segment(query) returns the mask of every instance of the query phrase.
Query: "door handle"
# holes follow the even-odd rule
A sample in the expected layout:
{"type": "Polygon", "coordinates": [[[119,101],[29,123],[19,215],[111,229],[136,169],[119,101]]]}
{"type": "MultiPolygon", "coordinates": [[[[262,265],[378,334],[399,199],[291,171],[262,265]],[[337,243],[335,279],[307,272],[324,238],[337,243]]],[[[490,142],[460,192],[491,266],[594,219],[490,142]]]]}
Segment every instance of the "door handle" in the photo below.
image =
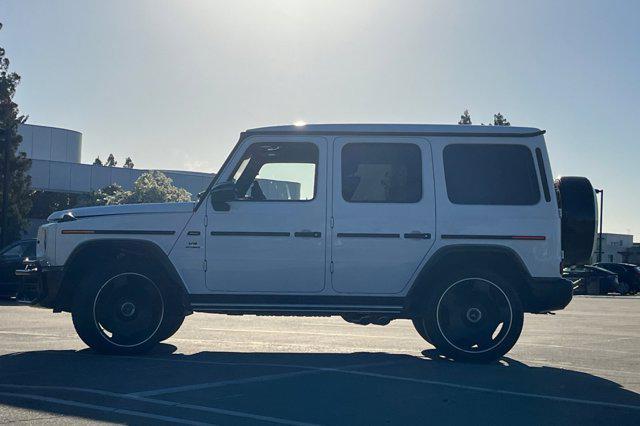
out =
{"type": "Polygon", "coordinates": [[[405,233],[404,236],[405,239],[430,239],[432,234],[428,233],[412,232],[410,233],[405,233]]]}
{"type": "Polygon", "coordinates": [[[319,238],[321,237],[321,232],[303,230],[305,231],[302,231],[294,232],[294,236],[297,237],[319,238]]]}

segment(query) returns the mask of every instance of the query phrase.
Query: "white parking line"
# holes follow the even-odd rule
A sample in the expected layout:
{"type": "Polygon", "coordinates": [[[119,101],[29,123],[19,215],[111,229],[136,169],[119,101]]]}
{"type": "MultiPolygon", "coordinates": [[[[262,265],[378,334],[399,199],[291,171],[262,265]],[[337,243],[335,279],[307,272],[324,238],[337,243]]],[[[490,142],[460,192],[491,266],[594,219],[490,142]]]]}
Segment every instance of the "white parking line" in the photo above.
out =
{"type": "Polygon", "coordinates": [[[0,334],[11,335],[17,335],[33,337],[49,337],[58,339],[61,338],[71,338],[71,336],[63,336],[51,334],[43,333],[21,332],[17,332],[0,330],[0,334]]]}
{"type": "Polygon", "coordinates": [[[117,414],[121,414],[163,421],[172,423],[194,425],[208,425],[212,423],[197,422],[175,417],[159,415],[138,411],[99,405],[83,403],[75,401],[29,394],[16,393],[0,392],[0,396],[46,402],[61,405],[88,409],[117,414]]]}
{"type": "Polygon", "coordinates": [[[232,385],[237,385],[251,383],[261,382],[304,375],[318,374],[323,371],[317,370],[303,370],[301,371],[297,371],[285,373],[264,375],[232,380],[227,380],[174,387],[163,388],[146,391],[137,392],[126,394],[130,396],[138,396],[142,397],[155,396],[173,393],[192,391],[232,385]]]}
{"type": "Polygon", "coordinates": [[[341,371],[345,369],[361,368],[377,366],[397,364],[399,362],[385,362],[383,363],[374,363],[350,365],[342,367],[314,367],[311,369],[301,370],[285,373],[262,375],[245,378],[212,382],[189,385],[157,389],[146,391],[137,392],[126,394],[130,396],[140,396],[144,397],[161,395],[165,394],[206,389],[225,386],[268,381],[305,375],[311,375],[326,372],[341,371]]]}
{"type": "MultiPolygon", "coordinates": [[[[322,367],[317,367],[294,364],[260,363],[246,363],[226,362],[180,359],[172,359],[155,357],[133,356],[114,356],[120,358],[159,361],[173,363],[189,363],[207,365],[236,366],[254,366],[277,367],[283,367],[303,369],[314,369],[322,367]]],[[[640,372],[636,371],[617,370],[607,369],[596,369],[571,363],[563,363],[548,361],[542,361],[528,360],[526,361],[518,361],[527,364],[533,364],[550,367],[555,367],[563,369],[572,368],[578,371],[589,371],[597,373],[612,374],[623,376],[640,376],[640,372]]],[[[414,354],[405,354],[400,352],[396,352],[392,355],[399,357],[403,357],[407,356],[412,358],[417,361],[425,361],[425,359],[414,354]]],[[[403,360],[393,361],[400,362],[403,360]]]]}
{"type": "MultiPolygon", "coordinates": [[[[0,384],[0,387],[12,389],[55,391],[67,391],[94,394],[116,398],[120,398],[140,402],[206,412],[250,419],[294,426],[314,426],[314,424],[279,418],[217,408],[157,399],[118,393],[96,389],[62,386],[28,385],[0,384]]],[[[0,392],[0,395],[15,395],[17,394],[9,393],[0,392]]],[[[44,398],[37,395],[23,394],[22,395],[44,398]]],[[[69,401],[70,403],[83,404],[75,401],[69,401]]]]}
{"type": "Polygon", "coordinates": [[[627,355],[635,355],[638,353],[634,352],[624,351],[599,347],[595,348],[587,347],[581,347],[571,346],[552,344],[536,343],[523,341],[516,342],[516,346],[526,346],[543,347],[564,349],[579,350],[583,351],[604,352],[617,353],[627,355]]]}
{"type": "Polygon", "coordinates": [[[529,398],[549,400],[559,402],[569,402],[581,404],[601,406],[609,408],[622,408],[640,411],[640,405],[635,405],[623,404],[573,398],[555,396],[531,393],[489,388],[446,382],[420,379],[361,371],[347,370],[337,370],[337,372],[354,375],[366,376],[385,379],[432,385],[452,388],[466,390],[505,395],[525,397],[529,398]]]}

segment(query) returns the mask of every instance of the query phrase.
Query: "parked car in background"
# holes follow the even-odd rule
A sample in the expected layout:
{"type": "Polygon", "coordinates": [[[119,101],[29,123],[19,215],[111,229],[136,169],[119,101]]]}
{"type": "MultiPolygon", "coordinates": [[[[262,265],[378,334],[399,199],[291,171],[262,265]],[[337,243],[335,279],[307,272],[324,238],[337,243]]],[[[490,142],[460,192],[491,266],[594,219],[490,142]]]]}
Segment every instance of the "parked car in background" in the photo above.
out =
{"type": "Polygon", "coordinates": [[[574,284],[574,294],[605,294],[613,292],[617,292],[625,295],[628,291],[628,286],[620,283],[617,274],[601,267],[590,265],[583,265],[564,269],[562,274],[564,278],[570,279],[574,284]]]}
{"type": "Polygon", "coordinates": [[[15,274],[15,270],[22,267],[24,259],[28,257],[34,258],[36,253],[36,239],[25,239],[10,244],[0,251],[0,297],[7,298],[16,296],[20,280],[15,274]]]}
{"type": "Polygon", "coordinates": [[[594,265],[605,269],[617,274],[618,276],[618,281],[626,283],[629,287],[629,293],[634,294],[638,293],[640,290],[640,266],[627,263],[609,263],[603,262],[594,264],[594,265]]]}

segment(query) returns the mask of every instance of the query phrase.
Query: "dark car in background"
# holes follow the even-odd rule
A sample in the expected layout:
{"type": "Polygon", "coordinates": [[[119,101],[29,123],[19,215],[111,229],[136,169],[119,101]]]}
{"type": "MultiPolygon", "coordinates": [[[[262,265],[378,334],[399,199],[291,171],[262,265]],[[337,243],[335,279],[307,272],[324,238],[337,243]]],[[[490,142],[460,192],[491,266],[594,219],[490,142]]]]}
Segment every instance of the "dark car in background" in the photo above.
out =
{"type": "Polygon", "coordinates": [[[627,263],[616,263],[600,262],[593,265],[598,267],[603,268],[617,274],[620,282],[626,283],[629,287],[629,293],[634,294],[638,293],[640,290],[640,267],[636,265],[627,263]]]}
{"type": "Polygon", "coordinates": [[[23,260],[28,257],[34,258],[36,249],[36,239],[25,239],[13,243],[7,246],[0,251],[0,297],[5,298],[15,297],[17,293],[19,285],[19,279],[15,274],[16,269],[23,269],[23,260]]]}
{"type": "Polygon", "coordinates": [[[628,286],[620,283],[617,274],[601,267],[589,265],[583,265],[564,269],[562,274],[564,278],[570,279],[574,284],[574,294],[607,294],[613,292],[624,294],[628,292],[628,286]]]}

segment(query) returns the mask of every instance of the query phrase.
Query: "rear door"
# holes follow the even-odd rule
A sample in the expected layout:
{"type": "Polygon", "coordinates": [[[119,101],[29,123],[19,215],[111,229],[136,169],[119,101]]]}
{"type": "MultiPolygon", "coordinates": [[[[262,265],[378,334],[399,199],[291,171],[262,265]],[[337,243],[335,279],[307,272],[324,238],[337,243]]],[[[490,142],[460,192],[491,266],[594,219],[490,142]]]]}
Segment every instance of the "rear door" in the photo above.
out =
{"type": "Polygon", "coordinates": [[[333,290],[340,293],[359,294],[395,294],[403,291],[422,260],[428,253],[433,243],[435,230],[435,211],[432,164],[430,144],[426,139],[394,137],[345,137],[336,139],[333,148],[333,164],[331,236],[331,281],[333,290]]]}

